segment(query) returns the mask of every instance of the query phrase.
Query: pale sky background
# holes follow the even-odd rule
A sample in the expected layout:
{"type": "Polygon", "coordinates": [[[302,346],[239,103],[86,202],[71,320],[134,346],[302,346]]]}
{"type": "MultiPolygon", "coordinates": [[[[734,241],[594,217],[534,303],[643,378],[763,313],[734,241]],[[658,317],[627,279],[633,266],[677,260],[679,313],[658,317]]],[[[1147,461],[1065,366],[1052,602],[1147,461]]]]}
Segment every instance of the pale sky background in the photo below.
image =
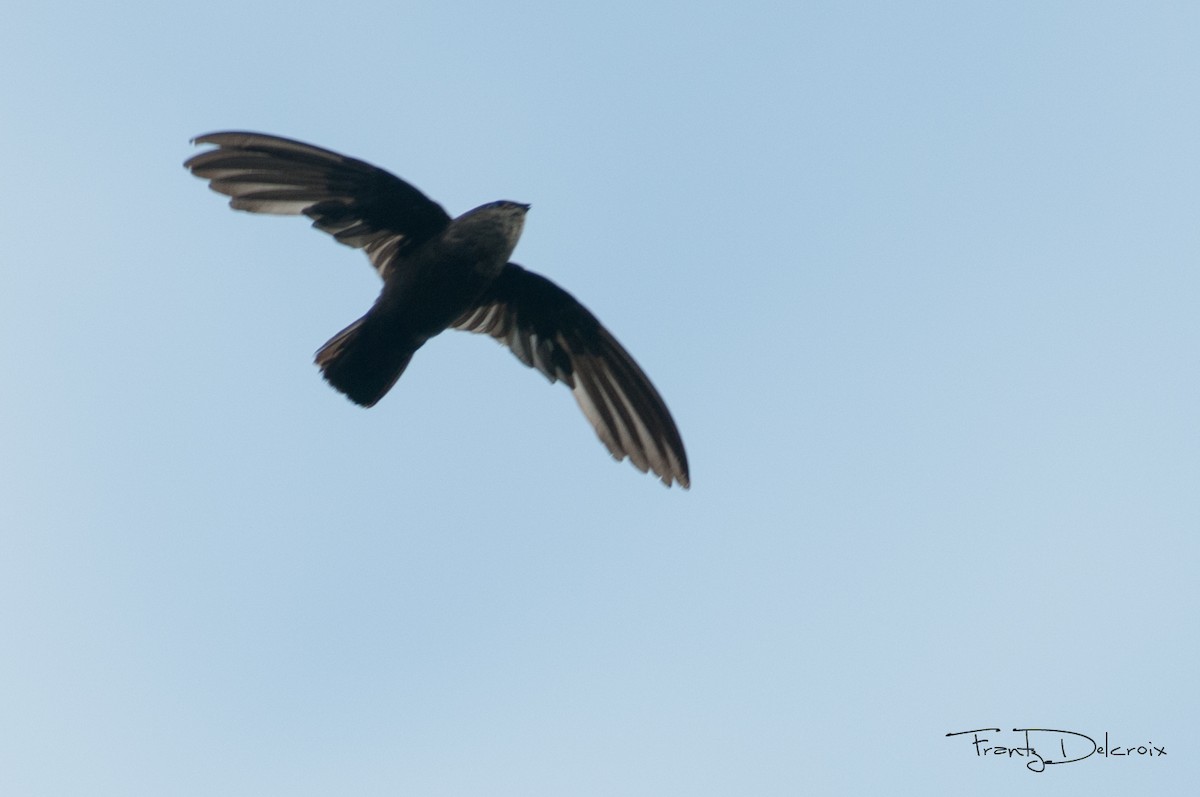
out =
{"type": "Polygon", "coordinates": [[[686,3],[24,3],[6,10],[0,30],[0,329],[4,354],[0,452],[0,795],[50,796],[490,795],[1183,794],[1198,782],[1197,561],[1200,556],[1200,5],[1193,2],[686,3]],[[311,353],[371,305],[379,285],[364,256],[293,220],[237,213],[182,168],[195,134],[245,128],[295,137],[371,161],[410,181],[454,214],[500,197],[533,204],[515,259],[576,293],[635,355],[664,395],[688,445],[694,488],[670,490],[607,455],[571,399],[486,337],[450,333],[431,341],[378,408],[359,410],[320,380],[311,353]],[[981,758],[948,731],[1045,726],[1167,748],[1167,757],[1090,760],[1032,775],[1016,760],[981,758]]]}

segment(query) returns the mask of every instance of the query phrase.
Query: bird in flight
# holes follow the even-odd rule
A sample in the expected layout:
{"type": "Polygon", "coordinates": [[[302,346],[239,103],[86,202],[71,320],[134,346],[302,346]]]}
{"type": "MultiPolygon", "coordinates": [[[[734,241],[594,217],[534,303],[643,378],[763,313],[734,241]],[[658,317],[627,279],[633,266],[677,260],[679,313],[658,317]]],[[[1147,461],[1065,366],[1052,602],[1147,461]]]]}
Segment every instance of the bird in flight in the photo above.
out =
{"type": "Polygon", "coordinates": [[[314,356],[326,381],[360,406],[372,407],[394,386],[414,354],[427,340],[449,328],[487,334],[507,346],[521,362],[568,386],[596,433],[617,461],[627,458],[642,472],[651,471],[665,484],[691,485],[682,439],[662,398],[633,358],[583,305],[556,284],[509,261],[521,233],[528,205],[507,201],[490,202],[452,219],[442,208],[404,180],[365,162],[295,140],[251,132],[215,132],[197,137],[192,143],[216,146],[187,159],[185,167],[230,199],[233,209],[266,214],[303,215],[342,244],[363,250],[384,283],[379,297],[366,314],[330,339],[314,356]]]}

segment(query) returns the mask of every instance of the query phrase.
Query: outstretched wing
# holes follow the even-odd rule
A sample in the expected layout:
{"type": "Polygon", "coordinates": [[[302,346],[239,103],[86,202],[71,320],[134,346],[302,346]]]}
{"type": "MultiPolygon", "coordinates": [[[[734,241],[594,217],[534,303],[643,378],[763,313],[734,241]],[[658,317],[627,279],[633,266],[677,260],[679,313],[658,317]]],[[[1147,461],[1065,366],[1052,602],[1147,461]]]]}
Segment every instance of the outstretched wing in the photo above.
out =
{"type": "Polygon", "coordinates": [[[561,381],[570,386],[579,405],[601,440],[618,461],[628,457],[641,472],[652,471],[669,487],[673,481],[686,488],[690,485],[686,455],[680,435],[663,400],[633,358],[583,305],[553,282],[510,262],[476,305],[453,324],[456,329],[491,335],[512,350],[519,360],[543,373],[551,382],[561,381]]]}
{"type": "Polygon", "coordinates": [[[197,176],[209,180],[211,189],[231,197],[231,208],[260,213],[309,216],[314,227],[329,233],[341,243],[364,250],[379,274],[385,279],[396,255],[405,248],[434,236],[451,221],[444,209],[410,185],[386,171],[359,160],[307,144],[276,136],[246,132],[218,132],[196,137],[194,144],[214,144],[217,148],[193,156],[183,164],[197,176]]]}

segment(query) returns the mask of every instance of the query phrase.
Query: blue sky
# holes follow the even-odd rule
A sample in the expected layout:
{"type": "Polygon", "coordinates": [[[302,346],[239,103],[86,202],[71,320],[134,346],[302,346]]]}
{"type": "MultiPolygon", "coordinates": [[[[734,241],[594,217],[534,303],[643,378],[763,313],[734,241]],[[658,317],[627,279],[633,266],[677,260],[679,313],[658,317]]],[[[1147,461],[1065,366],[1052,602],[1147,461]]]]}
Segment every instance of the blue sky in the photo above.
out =
{"type": "Polygon", "coordinates": [[[1180,793],[1194,783],[1200,482],[1198,9],[1193,3],[613,3],[584,8],[548,3],[24,4],[0,28],[3,400],[0,425],[0,793],[18,795],[513,795],[1081,794],[1180,793]],[[499,197],[533,204],[515,260],[573,291],[617,334],[662,391],[687,443],[694,488],[673,491],[609,458],[570,399],[485,337],[449,333],[428,343],[386,400],[364,412],[321,381],[310,354],[372,303],[379,285],[365,258],[292,220],[235,213],[182,168],[192,136],[222,128],[277,132],[369,160],[408,180],[455,214],[499,197]],[[1166,757],[1093,758],[1036,775],[946,733],[987,727],[1068,729],[1121,744],[1165,746],[1166,757]]]}

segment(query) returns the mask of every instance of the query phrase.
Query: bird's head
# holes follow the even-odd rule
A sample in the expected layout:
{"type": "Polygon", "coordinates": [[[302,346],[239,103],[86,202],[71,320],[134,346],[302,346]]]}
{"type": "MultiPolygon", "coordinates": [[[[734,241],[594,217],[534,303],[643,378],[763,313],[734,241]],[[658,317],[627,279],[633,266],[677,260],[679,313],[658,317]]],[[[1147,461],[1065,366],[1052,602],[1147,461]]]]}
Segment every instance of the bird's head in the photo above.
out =
{"type": "Polygon", "coordinates": [[[507,249],[505,260],[515,247],[523,230],[524,218],[531,205],[504,200],[499,200],[482,205],[459,216],[452,224],[455,231],[478,239],[500,237],[503,241],[502,247],[507,249]]]}

